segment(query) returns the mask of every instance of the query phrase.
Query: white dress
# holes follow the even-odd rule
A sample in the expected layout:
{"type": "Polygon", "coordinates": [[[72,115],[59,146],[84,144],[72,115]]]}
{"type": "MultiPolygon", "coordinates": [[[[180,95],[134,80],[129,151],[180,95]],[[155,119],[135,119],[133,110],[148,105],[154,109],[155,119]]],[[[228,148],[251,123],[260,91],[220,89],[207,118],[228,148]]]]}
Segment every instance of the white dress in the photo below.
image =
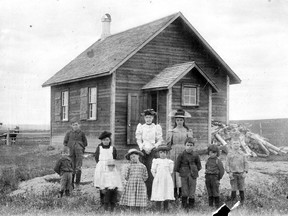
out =
{"type": "Polygon", "coordinates": [[[174,166],[174,162],[172,160],[165,158],[167,159],[156,158],[158,159],[153,159],[151,170],[152,174],[154,177],[152,188],[151,202],[152,201],[160,201],[171,200],[175,200],[174,195],[174,186],[171,174],[172,174],[174,166]]]}
{"type": "Polygon", "coordinates": [[[109,160],[113,160],[113,146],[111,146],[107,149],[105,149],[101,146],[99,147],[100,149],[99,160],[96,166],[94,176],[94,186],[100,189],[101,190],[106,188],[107,187],[113,188],[113,186],[122,188],[122,186],[121,177],[115,166],[112,172],[108,170],[107,161],[109,160]],[[111,176],[115,176],[114,177],[112,181],[111,176]]]}
{"type": "Polygon", "coordinates": [[[155,125],[154,123],[150,124],[151,125],[143,124],[143,125],[139,123],[137,126],[135,134],[136,134],[136,139],[140,150],[142,150],[145,145],[145,148],[151,150],[155,147],[157,147],[162,144],[163,139],[162,136],[162,129],[160,125],[159,124],[155,125]]]}

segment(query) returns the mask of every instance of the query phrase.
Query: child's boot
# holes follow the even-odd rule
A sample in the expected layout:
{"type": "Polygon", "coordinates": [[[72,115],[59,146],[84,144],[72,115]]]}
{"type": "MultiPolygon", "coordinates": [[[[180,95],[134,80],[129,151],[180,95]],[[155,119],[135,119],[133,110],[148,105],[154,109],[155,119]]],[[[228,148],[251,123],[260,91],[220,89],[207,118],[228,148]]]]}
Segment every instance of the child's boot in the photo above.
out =
{"type": "Polygon", "coordinates": [[[174,188],[174,195],[176,201],[178,197],[177,188],[174,188]]]}
{"type": "Polygon", "coordinates": [[[115,208],[116,204],[115,203],[111,203],[111,212],[113,212],[115,208]]]}
{"type": "Polygon", "coordinates": [[[105,196],[102,190],[99,191],[100,195],[100,202],[103,206],[104,202],[104,196],[105,196]]]}
{"type": "Polygon", "coordinates": [[[187,209],[187,197],[183,197],[181,198],[182,200],[182,208],[187,209]]]}
{"type": "Polygon", "coordinates": [[[73,172],[72,177],[72,188],[74,189],[75,175],[73,172]]]}
{"type": "Polygon", "coordinates": [[[80,185],[81,175],[81,170],[78,170],[76,173],[76,181],[75,182],[76,186],[79,186],[80,185]]]}
{"type": "Polygon", "coordinates": [[[156,201],[156,209],[157,211],[161,211],[161,201],[156,201]]]}
{"type": "Polygon", "coordinates": [[[232,191],[231,194],[231,201],[234,201],[236,198],[236,191],[232,191]]]}
{"type": "Polygon", "coordinates": [[[66,196],[70,196],[70,190],[68,189],[69,190],[65,190],[65,194],[66,196]]]}
{"type": "Polygon", "coordinates": [[[166,202],[165,200],[163,206],[164,204],[164,212],[168,212],[169,202],[167,199],[166,202]]]}
{"type": "Polygon", "coordinates": [[[64,196],[63,195],[64,191],[62,190],[60,190],[59,193],[58,197],[60,198],[64,196]]]}
{"type": "Polygon", "coordinates": [[[195,199],[193,198],[189,198],[189,208],[192,209],[194,208],[195,204],[195,199]]]}
{"type": "Polygon", "coordinates": [[[210,207],[213,207],[213,202],[214,200],[212,196],[209,196],[208,201],[210,207]]]}
{"type": "Polygon", "coordinates": [[[239,191],[240,197],[240,203],[243,204],[244,204],[244,199],[245,199],[244,195],[244,191],[239,191]]]}
{"type": "Polygon", "coordinates": [[[179,187],[179,191],[178,198],[180,199],[182,196],[182,191],[181,187],[179,187]]]}
{"type": "Polygon", "coordinates": [[[108,211],[109,205],[109,203],[104,203],[104,210],[107,211],[108,211]]]}
{"type": "Polygon", "coordinates": [[[217,208],[221,207],[220,206],[220,197],[219,196],[215,197],[211,197],[214,198],[215,206],[217,208]]]}

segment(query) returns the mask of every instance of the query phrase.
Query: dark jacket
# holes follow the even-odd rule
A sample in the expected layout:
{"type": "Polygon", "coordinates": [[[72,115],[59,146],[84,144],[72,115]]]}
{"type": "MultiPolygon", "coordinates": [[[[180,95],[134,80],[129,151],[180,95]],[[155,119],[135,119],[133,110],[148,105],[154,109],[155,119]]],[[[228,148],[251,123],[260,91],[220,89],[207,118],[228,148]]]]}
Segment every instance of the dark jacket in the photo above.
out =
{"type": "Polygon", "coordinates": [[[85,134],[81,130],[77,130],[75,131],[71,130],[66,133],[63,144],[66,146],[68,146],[70,148],[83,148],[83,151],[87,145],[87,140],[85,134]]]}
{"type": "Polygon", "coordinates": [[[220,159],[216,157],[214,158],[209,157],[205,165],[205,174],[211,174],[218,175],[218,178],[219,180],[223,177],[224,173],[224,169],[223,164],[220,159]]]}
{"type": "MultiPolygon", "coordinates": [[[[100,148],[99,149],[100,145],[103,149],[109,149],[111,145],[111,144],[107,146],[105,146],[101,143],[97,146],[96,150],[95,155],[96,164],[97,163],[99,162],[100,148]]],[[[112,155],[113,153],[113,159],[116,159],[117,157],[117,151],[115,147],[113,145],[113,150],[112,155]]]]}
{"type": "Polygon", "coordinates": [[[61,157],[57,162],[54,168],[54,171],[60,175],[61,175],[65,172],[73,172],[73,168],[72,159],[70,157],[64,156],[65,157],[61,157]]]}
{"type": "Polygon", "coordinates": [[[188,153],[185,149],[177,158],[177,159],[174,170],[176,171],[174,172],[179,172],[181,178],[182,177],[188,177],[190,174],[193,178],[197,178],[199,175],[198,173],[201,169],[202,168],[200,158],[198,154],[193,151],[194,152],[188,153]]]}

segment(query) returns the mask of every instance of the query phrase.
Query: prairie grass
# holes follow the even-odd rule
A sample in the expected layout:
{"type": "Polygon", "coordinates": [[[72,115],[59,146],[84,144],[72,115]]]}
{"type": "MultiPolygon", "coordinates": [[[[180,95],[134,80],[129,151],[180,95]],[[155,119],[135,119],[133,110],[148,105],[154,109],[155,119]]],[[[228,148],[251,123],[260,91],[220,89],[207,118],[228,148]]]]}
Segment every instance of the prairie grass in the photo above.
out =
{"type": "MultiPolygon", "coordinates": [[[[10,191],[17,189],[19,182],[27,180],[35,177],[53,173],[53,167],[59,155],[55,154],[46,154],[46,148],[49,144],[40,146],[34,142],[34,144],[29,144],[13,146],[0,146],[0,161],[1,167],[0,174],[0,215],[22,215],[26,216],[35,215],[51,216],[60,215],[68,216],[81,215],[98,215],[107,216],[112,214],[104,211],[99,202],[99,200],[77,191],[73,191],[72,197],[57,198],[58,191],[55,189],[43,192],[40,196],[28,192],[20,196],[9,196],[10,191]]],[[[246,200],[245,205],[238,208],[230,213],[229,215],[269,216],[288,215],[288,201],[286,197],[288,194],[288,176],[281,174],[276,174],[277,180],[270,185],[255,187],[247,185],[246,190],[246,200]]],[[[196,206],[194,210],[188,213],[182,210],[180,201],[171,201],[168,215],[177,215],[175,216],[189,215],[198,216],[211,215],[215,208],[208,207],[206,190],[198,197],[196,197],[196,206]]],[[[154,203],[150,202],[145,212],[137,213],[128,211],[118,205],[115,212],[111,215],[134,215],[143,216],[149,215],[153,216],[164,215],[155,211],[154,203]]],[[[230,208],[234,204],[229,201],[230,190],[221,190],[221,202],[225,202],[230,208]]],[[[93,157],[88,157],[83,162],[83,168],[95,166],[95,161],[93,157]]]]}

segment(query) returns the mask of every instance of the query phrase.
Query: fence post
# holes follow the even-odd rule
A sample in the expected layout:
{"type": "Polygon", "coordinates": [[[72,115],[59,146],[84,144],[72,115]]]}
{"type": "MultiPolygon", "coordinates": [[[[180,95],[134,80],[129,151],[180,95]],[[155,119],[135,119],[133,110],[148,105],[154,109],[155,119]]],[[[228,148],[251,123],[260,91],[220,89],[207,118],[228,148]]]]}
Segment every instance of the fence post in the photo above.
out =
{"type": "Polygon", "coordinates": [[[10,145],[10,131],[8,127],[6,141],[6,145],[10,145]]]}

